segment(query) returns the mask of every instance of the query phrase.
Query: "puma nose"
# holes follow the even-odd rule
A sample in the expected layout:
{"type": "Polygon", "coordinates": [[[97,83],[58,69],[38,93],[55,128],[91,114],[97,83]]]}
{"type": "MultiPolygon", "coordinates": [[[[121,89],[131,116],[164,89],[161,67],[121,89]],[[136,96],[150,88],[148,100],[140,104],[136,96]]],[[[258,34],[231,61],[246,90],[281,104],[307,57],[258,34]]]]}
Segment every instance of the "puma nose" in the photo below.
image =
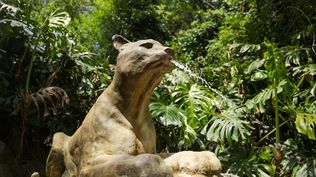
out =
{"type": "Polygon", "coordinates": [[[170,47],[165,47],[164,51],[169,55],[173,57],[174,59],[174,54],[175,54],[173,49],[169,48],[170,47]]]}

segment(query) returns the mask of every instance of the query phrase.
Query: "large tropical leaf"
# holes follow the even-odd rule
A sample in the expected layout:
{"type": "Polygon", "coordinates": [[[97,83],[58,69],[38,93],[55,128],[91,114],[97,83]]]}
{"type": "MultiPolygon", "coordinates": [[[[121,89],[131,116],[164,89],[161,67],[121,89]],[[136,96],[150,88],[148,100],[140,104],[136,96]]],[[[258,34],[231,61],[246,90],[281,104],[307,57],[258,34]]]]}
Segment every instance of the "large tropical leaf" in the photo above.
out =
{"type": "Polygon", "coordinates": [[[32,29],[33,27],[24,23],[24,22],[11,19],[3,19],[1,20],[0,21],[0,31],[2,31],[8,34],[15,34],[15,31],[18,30],[19,30],[19,32],[26,34],[24,35],[32,36],[33,34],[32,29]]]}
{"type": "Polygon", "coordinates": [[[187,122],[194,130],[205,127],[204,126],[205,122],[208,122],[207,118],[214,112],[212,105],[213,105],[217,104],[213,102],[217,101],[212,99],[213,95],[205,87],[197,85],[198,84],[194,84],[190,86],[188,85],[177,85],[175,90],[171,95],[171,96],[174,100],[174,104],[175,103],[181,106],[179,107],[184,110],[186,113],[188,119],[187,122]]]}
{"type": "Polygon", "coordinates": [[[296,112],[296,119],[295,124],[298,131],[298,132],[308,136],[308,138],[315,140],[315,135],[316,127],[315,129],[316,123],[316,114],[312,114],[296,112]]]}
{"type": "Polygon", "coordinates": [[[249,74],[253,71],[258,69],[263,66],[263,65],[265,61],[266,60],[262,59],[260,60],[256,60],[249,64],[247,68],[245,70],[245,74],[249,74]]]}
{"type": "Polygon", "coordinates": [[[152,115],[157,121],[165,126],[175,126],[180,128],[180,135],[181,139],[179,143],[179,146],[183,147],[187,147],[189,146],[195,141],[196,137],[196,133],[194,129],[189,125],[187,116],[185,111],[173,104],[167,105],[161,102],[154,102],[150,104],[150,108],[152,115]]]}
{"type": "MultiPolygon", "coordinates": [[[[26,101],[32,103],[32,107],[30,108],[36,108],[38,115],[38,117],[40,117],[42,112],[42,116],[45,117],[52,114],[56,114],[58,110],[58,108],[60,108],[64,106],[69,103],[69,98],[66,92],[66,91],[59,87],[45,87],[47,88],[42,88],[36,92],[35,93],[27,94],[23,93],[21,97],[24,97],[28,100],[26,101]]],[[[11,115],[15,115],[19,113],[21,111],[22,107],[22,103],[18,103],[15,110],[11,113],[11,115]]]]}
{"type": "Polygon", "coordinates": [[[19,8],[6,4],[2,2],[0,2],[0,13],[3,12],[5,13],[3,14],[8,14],[10,16],[15,17],[19,11],[20,13],[21,11],[19,8]]]}
{"type": "Polygon", "coordinates": [[[302,73],[303,77],[305,75],[316,75],[316,64],[308,64],[306,65],[295,67],[292,69],[296,72],[293,73],[294,76],[300,73],[302,73]]]}
{"type": "Polygon", "coordinates": [[[201,133],[206,135],[207,139],[211,141],[218,142],[227,142],[231,145],[233,141],[238,142],[240,142],[245,140],[249,137],[250,133],[249,129],[253,127],[248,126],[249,122],[245,120],[243,120],[244,115],[242,112],[238,112],[231,110],[227,110],[220,114],[217,114],[213,116],[208,124],[206,125],[201,133]]]}
{"type": "Polygon", "coordinates": [[[185,113],[180,109],[173,104],[167,105],[161,102],[152,102],[154,103],[150,103],[149,107],[153,117],[155,118],[161,123],[165,126],[169,126],[171,125],[181,127],[182,125],[183,120],[184,116],[185,113]]]}
{"type": "MultiPolygon", "coordinates": [[[[262,112],[266,111],[264,109],[264,105],[267,103],[265,102],[275,97],[274,88],[273,90],[273,85],[270,85],[270,86],[263,90],[252,99],[252,101],[254,104],[258,104],[259,106],[260,111],[262,112]]],[[[284,80],[282,80],[277,86],[277,94],[282,93],[284,89],[283,88],[286,84],[287,82],[284,80]]]]}
{"type": "MultiPolygon", "coordinates": [[[[295,76],[299,74],[301,75],[302,79],[306,79],[302,77],[310,78],[314,78],[312,77],[316,75],[316,64],[307,64],[302,66],[294,67],[293,70],[294,71],[293,76],[295,76]]],[[[312,96],[316,97],[316,81],[315,83],[314,79],[309,79],[310,84],[311,86],[308,90],[312,96]]],[[[306,80],[308,80],[307,78],[306,80]]]]}
{"type": "Polygon", "coordinates": [[[284,150],[285,154],[281,164],[282,165],[281,176],[287,176],[291,175],[291,177],[308,177],[315,176],[316,174],[316,165],[315,148],[308,143],[292,139],[288,139],[283,143],[282,148],[284,150]]]}
{"type": "Polygon", "coordinates": [[[301,60],[301,56],[304,50],[306,53],[307,51],[308,50],[300,47],[294,46],[289,46],[285,48],[287,50],[285,50],[286,66],[291,66],[291,62],[292,63],[296,65],[300,65],[301,61],[299,60],[301,60]]]}
{"type": "Polygon", "coordinates": [[[71,19],[69,16],[70,15],[66,12],[59,12],[59,9],[51,13],[49,19],[48,18],[49,22],[49,27],[66,27],[69,23],[71,19]]]}
{"type": "Polygon", "coordinates": [[[187,73],[183,71],[178,69],[174,69],[171,74],[166,74],[166,80],[170,81],[173,85],[180,84],[188,84],[190,81],[191,80],[189,74],[187,74],[187,73]]]}
{"type": "Polygon", "coordinates": [[[45,87],[47,88],[42,88],[38,91],[29,95],[32,101],[36,107],[39,115],[40,111],[40,107],[44,108],[43,115],[43,116],[47,116],[51,114],[49,111],[50,109],[54,115],[55,114],[57,113],[57,109],[64,106],[64,105],[69,103],[69,98],[66,92],[66,91],[59,87],[45,87]]]}
{"type": "Polygon", "coordinates": [[[237,175],[241,177],[247,176],[248,177],[269,177],[274,175],[275,170],[275,166],[268,162],[267,164],[266,160],[262,158],[264,158],[268,159],[267,161],[271,160],[271,153],[266,150],[267,148],[260,149],[256,148],[252,148],[240,146],[236,146],[238,147],[233,147],[226,152],[222,152],[223,159],[221,161],[223,165],[227,168],[229,172],[237,175]]]}
{"type": "Polygon", "coordinates": [[[195,114],[200,112],[207,113],[211,110],[212,97],[213,98],[212,94],[204,87],[200,86],[197,84],[193,84],[193,85],[189,87],[188,85],[179,85],[177,86],[175,91],[171,94],[172,98],[176,101],[173,102],[180,104],[180,107],[186,111],[189,115],[193,115],[198,116],[195,114]]]}

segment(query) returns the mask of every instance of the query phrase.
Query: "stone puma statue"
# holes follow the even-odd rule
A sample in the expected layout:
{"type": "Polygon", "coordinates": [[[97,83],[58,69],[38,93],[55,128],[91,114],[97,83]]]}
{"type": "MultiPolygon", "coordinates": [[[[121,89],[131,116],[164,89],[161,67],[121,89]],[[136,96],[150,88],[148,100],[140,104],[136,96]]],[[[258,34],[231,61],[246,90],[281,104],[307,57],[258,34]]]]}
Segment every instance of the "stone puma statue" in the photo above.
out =
{"type": "Polygon", "coordinates": [[[175,67],[171,61],[174,55],[172,49],[164,46],[158,42],[150,39],[131,42],[118,35],[113,36],[114,46],[119,52],[116,65],[113,81],[99,97],[86,116],[82,124],[72,136],[68,136],[63,133],[59,132],[54,135],[51,149],[46,164],[46,173],[47,177],[116,177],[120,176],[137,177],[150,177],[193,176],[210,176],[214,174],[219,174],[221,168],[220,163],[213,153],[209,152],[193,152],[187,151],[170,155],[164,161],[160,156],[156,155],[156,134],[154,125],[148,107],[151,95],[153,91],[163,78],[163,74],[172,70],[175,67]],[[197,166],[205,165],[201,168],[197,166]]]}

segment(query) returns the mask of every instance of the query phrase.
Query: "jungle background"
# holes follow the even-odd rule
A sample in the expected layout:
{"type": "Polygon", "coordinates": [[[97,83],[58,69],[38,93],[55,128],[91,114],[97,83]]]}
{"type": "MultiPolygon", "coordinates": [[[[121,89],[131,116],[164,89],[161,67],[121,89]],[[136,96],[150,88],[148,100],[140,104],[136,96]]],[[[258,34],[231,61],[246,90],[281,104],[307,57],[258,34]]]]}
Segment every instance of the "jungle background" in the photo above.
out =
{"type": "Polygon", "coordinates": [[[80,125],[90,107],[110,82],[114,72],[115,58],[117,53],[113,47],[111,37],[115,34],[120,34],[132,41],[151,38],[175,49],[177,59],[185,68],[175,70],[166,76],[154,93],[150,107],[155,123],[158,136],[158,152],[174,152],[184,150],[210,150],[216,153],[222,163],[223,171],[241,176],[275,176],[316,177],[316,142],[315,138],[316,110],[316,33],[316,0],[310,0],[69,0],[2,0],[0,4],[0,172],[4,177],[27,176],[37,170],[44,177],[44,169],[53,134],[59,131],[71,135],[80,125]]]}

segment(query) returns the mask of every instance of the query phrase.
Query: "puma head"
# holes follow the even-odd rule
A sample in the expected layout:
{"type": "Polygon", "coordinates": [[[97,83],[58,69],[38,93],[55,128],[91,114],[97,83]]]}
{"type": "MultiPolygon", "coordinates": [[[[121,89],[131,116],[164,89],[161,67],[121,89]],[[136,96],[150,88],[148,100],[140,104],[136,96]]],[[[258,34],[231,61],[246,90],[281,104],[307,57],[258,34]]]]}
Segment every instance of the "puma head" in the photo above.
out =
{"type": "Polygon", "coordinates": [[[154,40],[150,39],[144,40],[140,40],[135,42],[131,42],[123,37],[119,35],[115,35],[112,37],[114,46],[119,52],[117,59],[116,68],[116,72],[124,73],[126,75],[135,75],[142,74],[150,72],[155,73],[161,76],[165,73],[173,70],[174,64],[170,61],[174,59],[174,53],[173,49],[164,46],[160,43],[154,40]]]}

